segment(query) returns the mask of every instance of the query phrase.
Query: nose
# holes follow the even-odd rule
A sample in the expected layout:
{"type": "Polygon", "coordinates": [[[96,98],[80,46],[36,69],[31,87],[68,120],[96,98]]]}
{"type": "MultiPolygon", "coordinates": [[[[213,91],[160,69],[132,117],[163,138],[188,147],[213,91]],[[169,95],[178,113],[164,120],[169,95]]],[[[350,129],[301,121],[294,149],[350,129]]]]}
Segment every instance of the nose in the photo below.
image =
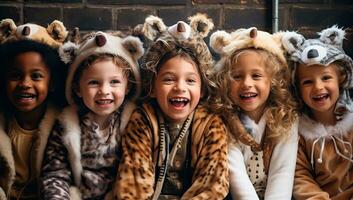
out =
{"type": "Polygon", "coordinates": [[[184,81],[178,81],[174,87],[174,91],[175,90],[179,92],[186,92],[186,88],[185,83],[184,81]]]}
{"type": "Polygon", "coordinates": [[[316,49],[312,49],[308,51],[307,57],[310,59],[311,58],[315,58],[319,56],[319,54],[317,50],[316,49]]]}
{"type": "Polygon", "coordinates": [[[319,90],[323,88],[323,82],[320,80],[318,80],[314,82],[314,88],[317,90],[319,90]]]}
{"type": "Polygon", "coordinates": [[[98,93],[104,95],[110,94],[109,93],[110,89],[109,84],[102,84],[99,89],[98,93]]]}
{"type": "Polygon", "coordinates": [[[243,80],[243,87],[247,88],[252,86],[253,84],[253,78],[252,80],[251,76],[245,76],[243,80]]]}
{"type": "Polygon", "coordinates": [[[24,77],[20,80],[20,81],[18,85],[21,89],[27,89],[31,87],[32,81],[31,83],[31,78],[26,76],[24,77]]]}

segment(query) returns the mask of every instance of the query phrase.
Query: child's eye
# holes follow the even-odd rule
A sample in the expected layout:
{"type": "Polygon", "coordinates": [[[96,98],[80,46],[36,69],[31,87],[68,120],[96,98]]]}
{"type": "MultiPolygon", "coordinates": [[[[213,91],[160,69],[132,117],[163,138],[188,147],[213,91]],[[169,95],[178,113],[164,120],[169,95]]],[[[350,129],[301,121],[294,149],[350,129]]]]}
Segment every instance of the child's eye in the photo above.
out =
{"type": "Polygon", "coordinates": [[[169,84],[167,83],[171,83],[175,80],[174,79],[170,77],[166,77],[162,79],[162,82],[166,83],[169,84]]]}
{"type": "Polygon", "coordinates": [[[110,83],[113,84],[117,84],[121,83],[121,81],[117,79],[113,79],[115,80],[111,80],[110,83]]]}
{"type": "Polygon", "coordinates": [[[194,79],[187,79],[187,81],[186,79],[187,83],[192,84],[196,83],[196,80],[194,79]]]}
{"type": "Polygon", "coordinates": [[[328,80],[332,78],[332,76],[328,75],[326,75],[322,77],[322,80],[328,80]]]}
{"type": "Polygon", "coordinates": [[[252,77],[254,80],[259,80],[262,76],[262,74],[253,74],[252,77]]]}
{"type": "Polygon", "coordinates": [[[38,72],[36,72],[32,74],[31,77],[33,80],[39,80],[43,78],[44,76],[44,75],[38,72]]]}
{"type": "Polygon", "coordinates": [[[241,80],[241,76],[239,74],[235,74],[232,76],[233,80],[241,80]]]}
{"type": "Polygon", "coordinates": [[[100,83],[96,80],[92,80],[88,82],[88,85],[98,85],[100,83]]]}
{"type": "Polygon", "coordinates": [[[310,80],[304,80],[303,82],[302,80],[302,85],[307,85],[312,83],[312,81],[310,80]]]}

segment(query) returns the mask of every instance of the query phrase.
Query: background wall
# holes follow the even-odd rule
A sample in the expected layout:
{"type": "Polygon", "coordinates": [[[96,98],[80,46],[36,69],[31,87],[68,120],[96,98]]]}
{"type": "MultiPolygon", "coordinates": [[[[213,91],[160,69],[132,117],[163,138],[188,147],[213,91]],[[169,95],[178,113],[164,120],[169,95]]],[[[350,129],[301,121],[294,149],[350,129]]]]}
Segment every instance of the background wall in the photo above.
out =
{"type": "MultiPolygon", "coordinates": [[[[28,22],[34,22],[45,26],[56,18],[63,21],[68,30],[78,26],[81,31],[100,30],[126,30],[140,23],[144,22],[145,17],[151,14],[157,15],[163,18],[164,22],[168,25],[174,24],[177,20],[186,20],[187,17],[197,12],[205,12],[213,19],[216,27],[215,29],[225,29],[229,30],[254,26],[260,29],[270,31],[272,30],[271,24],[272,0],[12,0],[10,1],[0,0],[0,19],[7,18],[12,18],[16,24],[22,24],[28,22]]],[[[279,0],[279,30],[296,30],[308,37],[316,37],[316,32],[335,24],[346,29],[347,35],[347,39],[344,43],[344,48],[349,55],[353,57],[353,0],[279,0]]]]}

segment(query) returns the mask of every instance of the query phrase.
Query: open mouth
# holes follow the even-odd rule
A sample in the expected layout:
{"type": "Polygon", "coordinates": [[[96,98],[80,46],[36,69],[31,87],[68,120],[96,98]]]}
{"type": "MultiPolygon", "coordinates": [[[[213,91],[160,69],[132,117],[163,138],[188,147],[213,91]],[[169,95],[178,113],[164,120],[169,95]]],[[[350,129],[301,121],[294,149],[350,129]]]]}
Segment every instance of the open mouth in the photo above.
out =
{"type": "Polygon", "coordinates": [[[329,98],[329,94],[319,94],[321,95],[316,95],[311,98],[315,101],[321,101],[325,100],[329,98]]]}
{"type": "Polygon", "coordinates": [[[37,95],[29,93],[22,93],[18,94],[15,94],[14,96],[18,101],[22,101],[25,102],[30,101],[36,98],[37,95]]]}
{"type": "Polygon", "coordinates": [[[186,98],[182,98],[178,97],[179,98],[172,98],[169,100],[170,104],[177,108],[181,108],[186,106],[189,102],[190,100],[186,98]]]}
{"type": "Polygon", "coordinates": [[[104,99],[100,100],[96,100],[95,103],[99,105],[107,105],[113,103],[113,100],[109,99],[104,99]]]}
{"type": "Polygon", "coordinates": [[[245,94],[241,94],[239,95],[240,99],[247,100],[254,98],[259,95],[255,93],[243,93],[245,94]]]}

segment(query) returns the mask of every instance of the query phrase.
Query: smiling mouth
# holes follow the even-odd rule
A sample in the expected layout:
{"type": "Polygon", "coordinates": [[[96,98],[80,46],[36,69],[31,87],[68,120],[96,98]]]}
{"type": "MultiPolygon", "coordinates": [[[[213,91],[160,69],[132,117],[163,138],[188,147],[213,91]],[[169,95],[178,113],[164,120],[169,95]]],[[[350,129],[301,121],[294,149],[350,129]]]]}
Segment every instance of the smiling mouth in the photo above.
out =
{"type": "Polygon", "coordinates": [[[176,106],[174,107],[180,108],[184,107],[188,104],[190,100],[186,98],[171,98],[169,101],[171,105],[176,106]]]}
{"type": "Polygon", "coordinates": [[[240,94],[239,97],[244,100],[248,100],[249,99],[254,98],[259,95],[255,94],[257,93],[243,93],[245,94],[240,94]]]}
{"type": "Polygon", "coordinates": [[[113,100],[96,100],[95,103],[99,105],[107,105],[113,103],[113,100]]]}
{"type": "Polygon", "coordinates": [[[22,101],[29,101],[35,99],[37,95],[32,94],[28,93],[24,93],[20,94],[16,94],[14,95],[17,100],[22,101]]]}
{"type": "Polygon", "coordinates": [[[317,95],[312,97],[313,100],[316,101],[321,101],[325,100],[329,98],[329,94],[320,94],[322,95],[317,95]]]}

